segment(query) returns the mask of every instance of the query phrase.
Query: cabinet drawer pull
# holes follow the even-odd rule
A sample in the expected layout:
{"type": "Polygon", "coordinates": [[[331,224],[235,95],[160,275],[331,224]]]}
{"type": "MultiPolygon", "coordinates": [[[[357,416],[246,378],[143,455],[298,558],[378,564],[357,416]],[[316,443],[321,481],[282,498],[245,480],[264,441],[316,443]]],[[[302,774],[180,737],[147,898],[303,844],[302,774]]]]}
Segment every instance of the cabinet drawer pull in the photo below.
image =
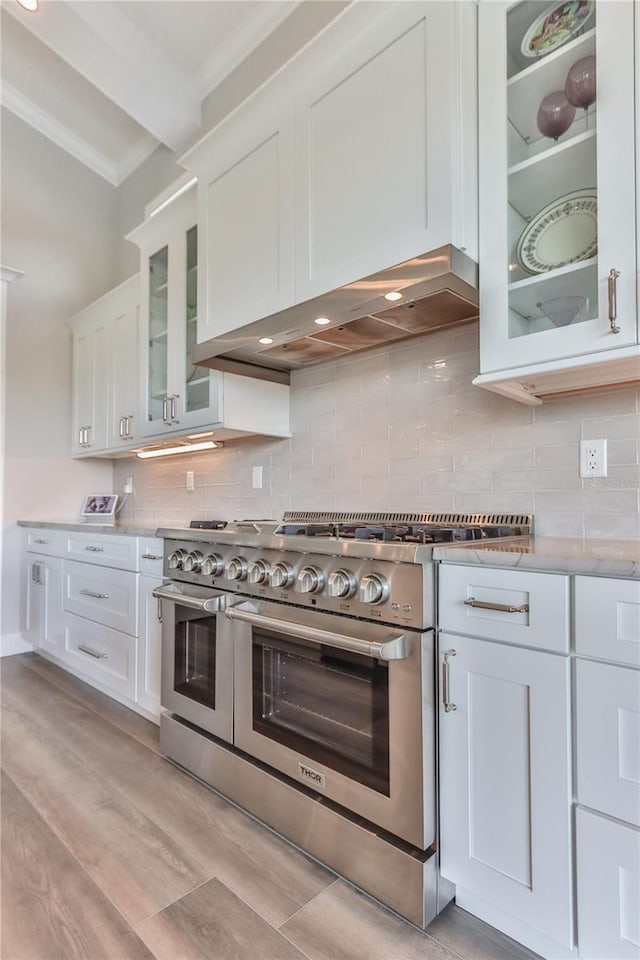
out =
{"type": "Polygon", "coordinates": [[[96,659],[108,659],[108,654],[94,650],[94,649],[84,644],[78,644],[78,650],[96,659]]]}
{"type": "Polygon", "coordinates": [[[162,555],[158,555],[150,553],[144,553],[141,555],[142,559],[153,560],[161,560],[163,559],[162,555]]]}
{"type": "Polygon", "coordinates": [[[88,589],[81,589],[78,593],[97,599],[108,599],[110,595],[95,592],[88,589]]]}
{"type": "Polygon", "coordinates": [[[529,613],[529,604],[524,604],[517,606],[486,601],[479,601],[472,597],[464,600],[464,604],[471,607],[501,612],[514,613],[529,613]]]}
{"type": "Polygon", "coordinates": [[[449,701],[450,691],[450,678],[449,674],[450,668],[449,662],[450,658],[456,655],[456,649],[450,649],[444,652],[442,668],[442,690],[443,706],[446,713],[457,710],[457,705],[449,701]]]}
{"type": "Polygon", "coordinates": [[[621,273],[613,267],[608,274],[608,304],[610,328],[612,333],[617,334],[621,332],[621,328],[616,324],[617,316],[617,280],[621,273]]]}
{"type": "Polygon", "coordinates": [[[38,539],[34,539],[34,543],[41,544],[48,544],[50,541],[48,539],[40,538],[38,539]]]}
{"type": "Polygon", "coordinates": [[[86,545],[85,548],[86,551],[95,552],[104,552],[104,547],[91,545],[86,545]]]}

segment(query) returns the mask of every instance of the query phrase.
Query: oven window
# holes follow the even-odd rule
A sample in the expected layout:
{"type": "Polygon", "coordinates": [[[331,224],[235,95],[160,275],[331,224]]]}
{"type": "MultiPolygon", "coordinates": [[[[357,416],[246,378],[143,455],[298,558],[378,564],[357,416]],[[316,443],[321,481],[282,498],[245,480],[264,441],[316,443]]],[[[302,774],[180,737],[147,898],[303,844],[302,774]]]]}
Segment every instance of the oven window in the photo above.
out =
{"type": "Polygon", "coordinates": [[[375,659],[341,651],[331,647],[299,644],[253,628],[253,728],[262,735],[301,753],[385,795],[389,796],[389,706],[388,665],[375,659]]]}
{"type": "Polygon", "coordinates": [[[175,632],[175,653],[174,688],[176,692],[192,700],[215,709],[216,651],[216,616],[202,616],[189,611],[183,612],[177,609],[175,632]]]}

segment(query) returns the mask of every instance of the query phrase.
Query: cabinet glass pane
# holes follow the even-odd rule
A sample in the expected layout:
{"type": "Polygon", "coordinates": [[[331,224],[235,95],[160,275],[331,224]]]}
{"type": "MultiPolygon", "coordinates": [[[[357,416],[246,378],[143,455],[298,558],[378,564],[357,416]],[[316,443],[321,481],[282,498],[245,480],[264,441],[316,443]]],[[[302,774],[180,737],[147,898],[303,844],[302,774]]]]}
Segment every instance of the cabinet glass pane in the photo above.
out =
{"type": "Polygon", "coordinates": [[[149,258],[149,352],[147,417],[149,421],[161,420],[163,413],[163,400],[166,395],[167,385],[167,357],[168,309],[167,293],[168,289],[168,247],[165,246],[149,258]]]}
{"type": "Polygon", "coordinates": [[[209,388],[210,372],[208,368],[202,367],[194,367],[190,361],[190,351],[197,341],[197,227],[193,226],[187,233],[186,292],[186,363],[185,367],[186,399],[185,408],[187,412],[205,409],[209,406],[209,388]]]}
{"type": "Polygon", "coordinates": [[[509,338],[527,336],[594,319],[598,314],[596,147],[597,138],[595,37],[598,11],[596,0],[569,0],[550,5],[546,0],[526,0],[511,7],[507,15],[507,129],[508,263],[504,265],[508,273],[509,338]]]}

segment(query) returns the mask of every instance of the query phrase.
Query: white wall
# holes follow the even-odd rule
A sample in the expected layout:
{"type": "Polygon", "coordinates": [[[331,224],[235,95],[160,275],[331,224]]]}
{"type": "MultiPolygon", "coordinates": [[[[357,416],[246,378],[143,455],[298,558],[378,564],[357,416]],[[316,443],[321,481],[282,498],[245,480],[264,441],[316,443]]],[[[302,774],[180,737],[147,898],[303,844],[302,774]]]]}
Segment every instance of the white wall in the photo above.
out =
{"type": "Polygon", "coordinates": [[[110,461],[78,462],[70,459],[71,363],[70,333],[64,322],[80,308],[105,292],[115,283],[116,219],[116,189],[4,109],[2,113],[2,260],[25,273],[10,289],[7,317],[7,356],[6,401],[3,602],[0,633],[3,639],[15,635],[19,629],[19,576],[20,538],[17,519],[75,517],[83,495],[91,489],[112,487],[113,468],[110,461]]]}
{"type": "Polygon", "coordinates": [[[640,537],[640,387],[625,387],[546,401],[542,407],[528,407],[473,386],[471,381],[478,372],[477,324],[468,324],[293,373],[292,383],[292,440],[242,440],[210,453],[148,461],[118,461],[115,472],[117,485],[132,473],[136,492],[123,511],[162,524],[192,519],[280,517],[285,509],[342,510],[501,512],[534,513],[537,533],[558,536],[635,539],[640,537]],[[609,475],[606,481],[583,481],[578,476],[579,439],[608,439],[609,475]],[[251,489],[252,466],[263,465],[264,489],[251,489]],[[185,470],[195,470],[195,492],[185,491],[185,470]]]}

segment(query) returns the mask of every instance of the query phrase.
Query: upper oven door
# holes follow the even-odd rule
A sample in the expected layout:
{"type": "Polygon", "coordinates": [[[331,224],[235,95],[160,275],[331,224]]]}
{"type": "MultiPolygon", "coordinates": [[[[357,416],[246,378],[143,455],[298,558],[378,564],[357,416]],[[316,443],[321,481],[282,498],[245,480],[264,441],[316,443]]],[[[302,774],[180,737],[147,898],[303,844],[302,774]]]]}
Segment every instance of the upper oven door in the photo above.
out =
{"type": "Polygon", "coordinates": [[[226,615],[234,624],[235,676],[235,746],[348,809],[424,850],[435,841],[435,767],[433,634],[402,632],[393,628],[262,601],[247,601],[227,608],[226,615]]]}
{"type": "Polygon", "coordinates": [[[223,592],[188,584],[170,582],[154,590],[154,594],[162,603],[161,703],[163,707],[216,736],[231,743],[233,735],[233,653],[230,624],[223,613],[227,597],[223,592]]]}

